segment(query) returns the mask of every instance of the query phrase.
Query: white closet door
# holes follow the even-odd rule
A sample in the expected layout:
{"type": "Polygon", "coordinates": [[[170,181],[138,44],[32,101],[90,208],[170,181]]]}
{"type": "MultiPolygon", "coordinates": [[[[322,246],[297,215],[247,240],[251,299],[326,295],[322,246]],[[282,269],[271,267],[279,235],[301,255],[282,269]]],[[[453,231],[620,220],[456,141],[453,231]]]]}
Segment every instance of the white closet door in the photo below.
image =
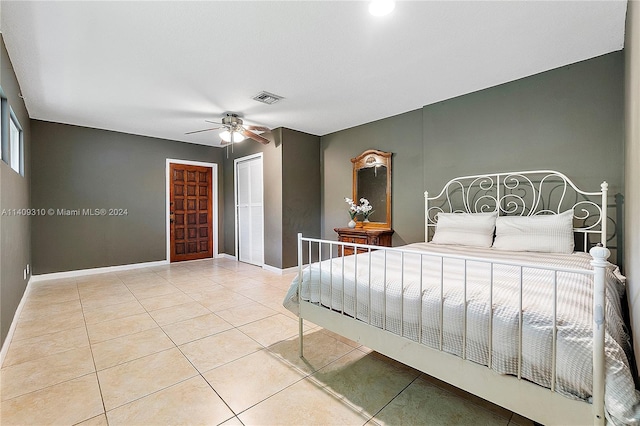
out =
{"type": "Polygon", "coordinates": [[[257,265],[262,266],[264,262],[263,219],[263,179],[262,156],[252,158],[236,160],[236,201],[237,223],[237,246],[238,260],[257,265]]]}

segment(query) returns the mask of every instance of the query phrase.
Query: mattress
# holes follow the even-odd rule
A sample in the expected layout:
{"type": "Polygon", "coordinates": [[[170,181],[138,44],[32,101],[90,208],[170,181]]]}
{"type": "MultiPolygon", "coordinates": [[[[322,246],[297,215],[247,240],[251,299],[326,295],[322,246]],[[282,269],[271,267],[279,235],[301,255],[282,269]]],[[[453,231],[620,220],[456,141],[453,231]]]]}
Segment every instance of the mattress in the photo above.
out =
{"type": "MultiPolygon", "coordinates": [[[[502,251],[490,248],[477,248],[417,243],[403,247],[403,251],[380,251],[330,259],[306,267],[303,272],[300,297],[404,337],[487,366],[502,374],[517,375],[519,360],[520,287],[522,286],[522,359],[520,370],[522,378],[549,388],[552,380],[552,356],[554,271],[495,263],[478,260],[490,258],[496,261],[568,269],[591,269],[591,256],[585,253],[559,254],[502,251]]],[[[565,272],[557,272],[557,310],[556,391],[570,398],[590,400],[592,385],[592,276],[565,272]]],[[[612,265],[606,271],[606,325],[605,346],[606,358],[605,407],[610,421],[620,424],[640,424],[640,397],[635,388],[629,363],[630,344],[622,316],[620,299],[625,290],[624,281],[617,268],[612,265]]],[[[295,277],[283,305],[297,314],[299,277],[295,277]]]]}

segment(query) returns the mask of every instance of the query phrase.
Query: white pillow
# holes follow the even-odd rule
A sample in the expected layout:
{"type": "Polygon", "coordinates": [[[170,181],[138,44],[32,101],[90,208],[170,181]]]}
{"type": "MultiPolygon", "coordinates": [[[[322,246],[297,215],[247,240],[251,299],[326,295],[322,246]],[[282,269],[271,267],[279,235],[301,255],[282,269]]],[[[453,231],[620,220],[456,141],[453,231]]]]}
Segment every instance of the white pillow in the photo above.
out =
{"type": "Polygon", "coordinates": [[[559,253],[572,253],[574,249],[573,220],[573,210],[569,210],[559,214],[527,216],[501,216],[496,219],[496,236],[492,247],[502,250],[559,253]]]}
{"type": "Polygon", "coordinates": [[[485,213],[445,213],[439,212],[436,218],[438,218],[434,235],[431,242],[437,244],[461,245],[483,247],[491,247],[492,244],[497,212],[485,213]]]}

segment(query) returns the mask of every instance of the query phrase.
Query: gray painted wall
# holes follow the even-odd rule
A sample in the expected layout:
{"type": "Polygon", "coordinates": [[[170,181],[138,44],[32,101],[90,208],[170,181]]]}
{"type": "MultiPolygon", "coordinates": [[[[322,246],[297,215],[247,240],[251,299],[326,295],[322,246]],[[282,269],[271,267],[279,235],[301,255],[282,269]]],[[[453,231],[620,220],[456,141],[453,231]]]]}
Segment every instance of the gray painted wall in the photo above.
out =
{"type": "Polygon", "coordinates": [[[283,153],[283,172],[282,176],[283,196],[282,251],[282,268],[297,266],[297,235],[300,231],[304,236],[319,238],[321,234],[321,204],[320,153],[320,137],[287,129],[282,129],[283,153]]]}
{"type": "Polygon", "coordinates": [[[400,245],[423,240],[423,225],[420,213],[424,210],[423,199],[423,173],[422,110],[410,112],[323,136],[321,140],[322,182],[323,186],[322,201],[322,230],[323,238],[337,240],[337,235],[332,229],[346,226],[350,219],[344,197],[352,197],[352,164],[350,160],[368,149],[376,149],[392,153],[392,225],[394,229],[393,244],[400,245]]]}
{"type": "MultiPolygon", "coordinates": [[[[31,191],[33,207],[47,209],[120,208],[128,210],[127,216],[39,216],[32,219],[32,252],[35,274],[39,274],[163,260],[166,260],[166,158],[222,164],[222,150],[217,148],[88,128],[33,120],[32,164],[33,168],[31,191]]],[[[222,186],[222,170],[219,166],[219,187],[222,186]]],[[[219,238],[219,252],[225,247],[219,238]]]]}
{"type": "Polygon", "coordinates": [[[554,169],[564,172],[583,188],[597,190],[602,180],[607,180],[612,194],[623,190],[624,136],[623,105],[623,53],[618,52],[424,107],[417,110],[322,137],[323,209],[323,238],[338,239],[332,228],[345,225],[348,219],[343,198],[351,195],[351,159],[369,147],[392,152],[392,220],[395,231],[394,245],[424,240],[423,191],[439,192],[446,181],[456,176],[496,171],[554,169]]]}
{"type": "Polygon", "coordinates": [[[319,236],[320,226],[320,196],[319,137],[288,129],[278,128],[271,133],[272,143],[263,145],[248,140],[234,146],[232,153],[230,147],[226,148],[224,164],[225,184],[224,191],[225,195],[225,252],[235,256],[234,173],[234,160],[242,157],[263,152],[264,218],[265,223],[264,236],[264,260],[266,265],[282,269],[297,266],[297,233],[319,236]]]}
{"type": "Polygon", "coordinates": [[[457,176],[497,171],[548,169],[562,171],[585,189],[598,190],[601,181],[608,180],[611,194],[622,191],[623,173],[624,122],[623,103],[623,53],[617,52],[432,105],[423,108],[425,153],[424,162],[425,187],[431,192],[440,190],[446,181],[457,176]]]}
{"type": "Polygon", "coordinates": [[[627,277],[628,300],[636,361],[636,365],[640,365],[640,220],[640,161],[640,6],[639,2],[629,1],[627,7],[626,35],[625,46],[625,111],[626,125],[625,180],[625,215],[628,219],[625,231],[625,273],[627,277]]]}
{"type": "Polygon", "coordinates": [[[31,190],[34,208],[71,209],[120,208],[127,209],[128,215],[119,217],[42,215],[33,219],[32,234],[34,274],[39,274],[162,260],[166,259],[165,210],[165,159],[169,158],[219,163],[219,253],[235,253],[235,236],[233,206],[233,159],[263,151],[265,182],[265,263],[280,269],[296,265],[295,234],[300,230],[319,236],[319,137],[280,128],[274,135],[277,142],[265,146],[255,143],[237,144],[227,159],[227,150],[76,126],[32,120],[34,169],[31,190]],[[283,169],[282,164],[284,152],[282,148],[283,132],[287,147],[286,156],[299,162],[283,169]],[[283,187],[287,192],[288,201],[283,204],[283,187]],[[298,205],[306,206],[302,212],[296,209],[298,205]],[[315,212],[310,214],[309,206],[315,206],[315,212]],[[302,204],[296,194],[302,194],[302,204]]]}
{"type": "MultiPolygon", "coordinates": [[[[28,217],[18,216],[0,216],[0,345],[4,342],[17,308],[24,293],[29,277],[25,280],[23,274],[27,264],[31,264],[30,253],[30,221],[28,217]]],[[[25,164],[25,175],[21,176],[0,160],[0,212],[4,209],[25,209],[30,207],[29,192],[29,183],[31,172],[29,161],[31,154],[31,141],[30,120],[23,101],[19,96],[20,88],[0,33],[0,85],[8,103],[13,109],[23,129],[25,164]]],[[[3,122],[3,131],[8,137],[8,126],[3,122]]]]}

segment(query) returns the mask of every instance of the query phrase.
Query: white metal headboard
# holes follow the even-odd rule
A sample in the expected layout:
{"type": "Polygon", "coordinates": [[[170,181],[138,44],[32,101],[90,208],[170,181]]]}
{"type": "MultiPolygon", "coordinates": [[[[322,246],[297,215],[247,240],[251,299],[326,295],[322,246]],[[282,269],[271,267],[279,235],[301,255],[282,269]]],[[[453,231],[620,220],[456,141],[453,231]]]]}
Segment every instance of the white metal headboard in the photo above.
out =
{"type": "Polygon", "coordinates": [[[600,241],[606,248],[607,236],[607,199],[608,183],[603,181],[600,192],[587,192],[580,190],[564,173],[546,170],[488,174],[459,177],[449,180],[438,195],[431,198],[425,190],[425,241],[429,241],[430,229],[435,229],[438,212],[461,212],[473,213],[498,211],[498,215],[517,215],[528,216],[542,214],[558,214],[570,209],[574,210],[574,232],[581,234],[584,240],[584,251],[590,250],[587,243],[589,234],[600,234],[600,241]]]}

